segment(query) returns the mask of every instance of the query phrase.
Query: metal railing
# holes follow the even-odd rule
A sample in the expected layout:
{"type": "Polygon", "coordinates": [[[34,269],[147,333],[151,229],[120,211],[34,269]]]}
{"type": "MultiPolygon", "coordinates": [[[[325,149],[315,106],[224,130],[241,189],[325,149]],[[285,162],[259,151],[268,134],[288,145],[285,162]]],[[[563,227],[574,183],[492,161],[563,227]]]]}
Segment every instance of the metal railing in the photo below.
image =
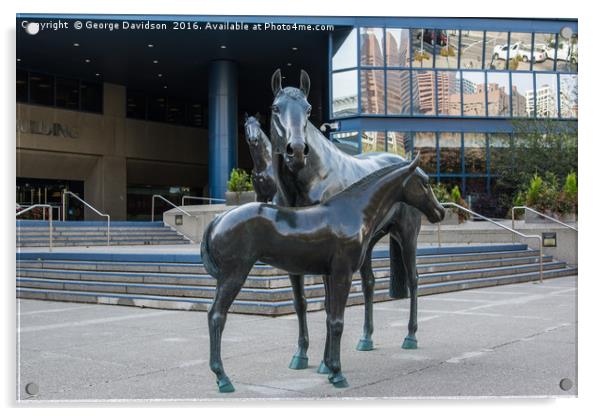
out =
{"type": "Polygon", "coordinates": [[[511,211],[512,221],[512,229],[515,229],[515,210],[519,209],[523,209],[525,211],[529,211],[563,226],[578,232],[577,228],[556,219],[552,217],[535,210],[527,206],[514,206],[511,211]]]}
{"type": "MultiPolygon", "coordinates": [[[[50,209],[56,209],[57,211],[57,215],[52,217],[60,220],[61,216],[61,206],[57,205],[47,204],[34,204],[38,206],[42,205],[45,206],[47,205],[50,206],[50,209]]],[[[27,208],[35,205],[19,204],[18,203],[19,208],[27,208]]],[[[42,210],[42,220],[46,220],[46,210],[42,210]]]]}
{"type": "MultiPolygon", "coordinates": [[[[470,214],[479,218],[487,221],[512,233],[521,237],[528,239],[528,238],[537,239],[539,243],[539,278],[540,283],[543,283],[543,243],[541,235],[532,235],[524,234],[498,222],[452,202],[446,202],[441,204],[442,206],[447,207],[453,207],[464,211],[470,214]]],[[[439,247],[441,247],[441,226],[439,221],[438,226],[438,239],[439,247]]]]}
{"type": "Polygon", "coordinates": [[[16,217],[17,217],[27,212],[36,208],[43,208],[43,213],[44,211],[45,213],[44,208],[48,208],[49,214],[49,251],[52,251],[53,245],[53,223],[52,206],[48,204],[34,204],[23,210],[16,213],[16,217]]]}
{"type": "Polygon", "coordinates": [[[191,217],[192,215],[183,209],[179,207],[161,195],[155,194],[152,198],[152,204],[151,221],[154,222],[155,204],[155,199],[158,198],[162,200],[170,205],[183,213],[188,216],[191,217]]]}
{"type": "Polygon", "coordinates": [[[63,190],[62,201],[62,207],[63,213],[62,222],[66,221],[66,205],[67,195],[74,197],[76,199],[82,203],[87,207],[99,215],[107,218],[107,246],[110,246],[110,215],[102,213],[95,208],[87,202],[72,192],[71,191],[63,190]]]}
{"type": "Polygon", "coordinates": [[[224,202],[225,202],[225,199],[214,198],[204,197],[184,196],[182,198],[181,205],[184,206],[186,200],[198,200],[209,201],[209,204],[213,204],[213,201],[224,202]]]}

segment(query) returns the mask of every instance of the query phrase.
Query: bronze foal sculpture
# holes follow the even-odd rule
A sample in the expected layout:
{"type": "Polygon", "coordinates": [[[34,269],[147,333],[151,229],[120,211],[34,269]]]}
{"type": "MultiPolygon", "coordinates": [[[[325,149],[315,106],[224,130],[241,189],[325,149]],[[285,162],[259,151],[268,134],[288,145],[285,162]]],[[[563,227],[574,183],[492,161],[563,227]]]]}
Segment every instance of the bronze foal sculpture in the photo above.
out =
{"type": "Polygon", "coordinates": [[[252,183],[259,202],[267,202],[271,201],[276,193],[276,186],[273,173],[271,150],[271,145],[269,139],[266,134],[262,131],[258,116],[248,116],[245,112],[245,137],[250,151],[254,166],[252,173],[252,183]]]}
{"type": "MultiPolygon", "coordinates": [[[[294,207],[315,205],[369,174],[387,165],[398,163],[409,163],[404,158],[390,153],[369,153],[353,156],[344,153],[322,135],[320,131],[308,120],[312,108],[307,99],[311,81],[305,71],[301,71],[300,88],[288,87],[282,88],[280,70],[275,70],[271,80],[273,95],[271,126],[272,158],[278,191],[274,200],[279,205],[294,207]]],[[[421,216],[419,210],[400,202],[392,208],[387,225],[374,237],[360,270],[365,301],[365,314],[363,334],[357,345],[358,350],[367,351],[373,349],[373,311],[372,304],[374,288],[371,254],[373,245],[386,234],[390,234],[390,265],[391,274],[389,295],[394,298],[411,298],[408,333],[401,347],[407,349],[417,348],[417,292],[416,249],[421,223],[421,216]]],[[[307,352],[309,341],[306,319],[306,305],[303,275],[291,274],[290,278],[294,294],[294,304],[299,323],[298,347],[288,367],[295,369],[302,369],[308,366],[307,352]]],[[[328,370],[321,365],[318,372],[324,373],[328,370]]]]}
{"type": "Polygon", "coordinates": [[[324,361],[330,371],[329,380],[335,387],[348,387],[347,381],[341,371],[340,345],[344,321],[344,312],[353,275],[363,263],[375,234],[379,232],[395,204],[403,202],[420,210],[434,223],[444,216],[444,209],[438,202],[428,184],[428,177],[418,168],[418,156],[409,164],[394,164],[375,172],[318,205],[300,208],[291,208],[262,203],[249,203],[221,214],[209,223],[205,230],[201,246],[201,255],[206,269],[217,281],[215,298],[208,315],[210,342],[210,368],[216,374],[219,392],[231,392],[235,390],[225,373],[221,359],[221,337],[229,308],[242,287],[252,267],[258,260],[295,274],[321,274],[326,276],[325,281],[327,324],[327,338],[324,361]]]}

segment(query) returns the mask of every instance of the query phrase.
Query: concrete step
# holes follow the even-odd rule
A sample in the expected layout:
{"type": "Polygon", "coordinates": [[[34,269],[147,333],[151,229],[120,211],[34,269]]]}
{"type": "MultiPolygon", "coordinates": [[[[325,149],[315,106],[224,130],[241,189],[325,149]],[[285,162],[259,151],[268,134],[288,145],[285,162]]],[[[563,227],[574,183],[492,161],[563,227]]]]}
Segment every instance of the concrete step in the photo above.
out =
{"type": "MultiPolygon", "coordinates": [[[[17,296],[21,298],[73,302],[96,303],[166,309],[191,310],[208,310],[212,302],[210,298],[201,298],[123,293],[108,293],[88,291],[48,289],[24,287],[17,287],[17,296]]],[[[419,296],[474,288],[532,281],[539,279],[539,272],[522,273],[470,279],[421,284],[419,286],[419,296]]],[[[241,313],[271,315],[280,315],[294,313],[293,300],[263,301],[251,301],[237,298],[229,310],[234,313],[241,313]]],[[[577,268],[568,267],[545,270],[543,278],[547,279],[577,274],[577,268]]],[[[322,295],[308,299],[308,311],[324,309],[324,299],[322,295]]],[[[363,303],[363,296],[361,292],[355,291],[349,295],[348,305],[363,303]]],[[[378,302],[388,300],[388,289],[375,290],[374,301],[378,302]]]]}
{"type": "MultiPolygon", "coordinates": [[[[111,245],[162,245],[185,244],[190,244],[191,242],[185,239],[161,240],[131,239],[126,240],[117,240],[115,241],[111,240],[111,245]]],[[[57,247],[86,246],[101,246],[106,245],[106,238],[103,240],[68,241],[63,241],[53,242],[53,246],[57,247]]],[[[48,247],[48,239],[45,240],[29,242],[25,244],[18,243],[16,247],[48,247]]]]}

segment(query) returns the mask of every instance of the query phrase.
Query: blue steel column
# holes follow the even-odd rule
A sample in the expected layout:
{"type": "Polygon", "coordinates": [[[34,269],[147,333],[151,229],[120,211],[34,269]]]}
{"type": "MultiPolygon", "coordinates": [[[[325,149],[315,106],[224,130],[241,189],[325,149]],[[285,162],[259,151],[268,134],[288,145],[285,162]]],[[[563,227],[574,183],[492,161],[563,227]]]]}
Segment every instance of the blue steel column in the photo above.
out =
{"type": "Polygon", "coordinates": [[[236,165],[237,159],[237,111],[238,107],[237,98],[237,67],[234,61],[218,60],[210,63],[209,69],[208,104],[209,172],[209,184],[210,198],[225,198],[225,194],[230,172],[236,165]]]}

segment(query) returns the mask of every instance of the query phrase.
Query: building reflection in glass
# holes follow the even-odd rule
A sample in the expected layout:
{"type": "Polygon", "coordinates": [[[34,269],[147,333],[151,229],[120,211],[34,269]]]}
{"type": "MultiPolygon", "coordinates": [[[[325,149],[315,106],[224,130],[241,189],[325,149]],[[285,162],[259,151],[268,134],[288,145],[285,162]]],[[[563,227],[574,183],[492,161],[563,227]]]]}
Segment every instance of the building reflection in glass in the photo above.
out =
{"type": "Polygon", "coordinates": [[[511,143],[511,138],[510,134],[504,133],[494,133],[489,135],[490,168],[490,173],[493,175],[499,174],[501,170],[502,170],[508,167],[503,163],[510,161],[511,143]]]}
{"type": "Polygon", "coordinates": [[[483,69],[483,48],[484,32],[482,31],[468,30],[463,30],[461,33],[460,62],[460,67],[463,69],[483,69]]]}
{"type": "Polygon", "coordinates": [[[461,76],[459,71],[437,71],[437,78],[438,100],[438,115],[461,115],[461,76]]]}
{"type": "Polygon", "coordinates": [[[409,115],[411,111],[410,105],[411,103],[411,95],[410,72],[409,70],[387,70],[387,114],[409,115]]]}
{"type": "Polygon", "coordinates": [[[517,72],[511,74],[512,84],[512,115],[515,117],[534,117],[533,84],[533,73],[515,73],[517,72]]]}
{"type": "Polygon", "coordinates": [[[358,89],[357,82],[358,70],[350,70],[341,72],[333,73],[332,78],[332,94],[333,98],[332,109],[332,117],[342,117],[357,114],[358,108],[358,89]]]}
{"type": "Polygon", "coordinates": [[[410,133],[407,132],[389,131],[387,133],[387,152],[396,154],[402,157],[407,158],[406,154],[408,149],[410,145],[410,133]]]}
{"type": "Polygon", "coordinates": [[[435,44],[433,30],[425,29],[412,29],[411,31],[412,55],[412,66],[415,68],[432,68],[434,64],[433,59],[435,44]]]}
{"type": "Polygon", "coordinates": [[[388,28],[386,31],[386,56],[387,66],[400,67],[409,67],[411,59],[410,52],[410,29],[402,29],[388,28]]]}
{"type": "Polygon", "coordinates": [[[362,27],[360,30],[360,66],[384,66],[384,28],[368,28],[362,27]]]}
{"type": "Polygon", "coordinates": [[[385,132],[378,131],[363,131],[361,140],[362,146],[362,153],[373,152],[385,152],[385,132]]]}
{"type": "Polygon", "coordinates": [[[438,68],[457,69],[458,67],[459,54],[458,41],[458,30],[443,30],[439,29],[434,31],[434,36],[436,40],[436,53],[435,66],[438,68]]]}
{"type": "Polygon", "coordinates": [[[413,157],[420,151],[420,167],[427,173],[433,175],[437,173],[436,146],[436,134],[433,132],[414,132],[413,151],[413,157]]]}
{"type": "Polygon", "coordinates": [[[488,69],[500,70],[507,69],[508,53],[508,32],[492,32],[486,31],[485,50],[485,67],[488,69]]]}
{"type": "Polygon", "coordinates": [[[361,112],[365,114],[385,114],[385,95],[384,74],[384,70],[361,70],[361,112]]]}
{"type": "Polygon", "coordinates": [[[460,133],[443,132],[439,134],[439,155],[440,159],[439,164],[440,173],[462,173],[461,156],[461,146],[462,142],[460,133]]]}
{"type": "Polygon", "coordinates": [[[510,84],[509,73],[505,72],[487,72],[487,84],[488,116],[493,117],[510,117],[510,84]]]}
{"type": "Polygon", "coordinates": [[[566,39],[559,35],[558,38],[558,45],[556,58],[557,62],[557,71],[578,72],[578,34],[573,34],[570,39],[566,39]]]}
{"type": "Polygon", "coordinates": [[[422,70],[418,71],[414,71],[412,84],[413,92],[413,115],[435,115],[436,111],[435,102],[436,104],[435,89],[436,82],[435,77],[435,71],[429,70],[422,70]]]}
{"type": "Polygon", "coordinates": [[[484,117],[486,113],[485,107],[486,103],[485,90],[485,74],[481,71],[465,71],[462,75],[463,108],[463,116],[479,116],[484,117]]]}
{"type": "Polygon", "coordinates": [[[557,88],[557,74],[548,74],[536,73],[536,116],[539,118],[554,118],[558,117],[557,88]]]}
{"type": "Polygon", "coordinates": [[[562,118],[578,118],[578,79],[577,75],[567,74],[560,74],[560,109],[562,118]]]}
{"type": "Polygon", "coordinates": [[[333,33],[333,45],[332,70],[337,70],[346,68],[357,67],[357,31],[355,28],[350,31],[344,31],[333,33]]]}
{"type": "Polygon", "coordinates": [[[464,133],[464,163],[465,173],[474,174],[487,174],[486,157],[486,145],[487,145],[485,133],[464,133]]]}
{"type": "Polygon", "coordinates": [[[554,63],[556,51],[556,35],[552,33],[534,33],[534,51],[543,53],[545,59],[533,63],[533,71],[554,71],[554,63]]]}
{"type": "Polygon", "coordinates": [[[359,136],[358,132],[354,131],[350,131],[348,132],[342,132],[332,133],[330,136],[332,142],[341,150],[348,154],[354,155],[360,153],[360,147],[359,136]]]}

